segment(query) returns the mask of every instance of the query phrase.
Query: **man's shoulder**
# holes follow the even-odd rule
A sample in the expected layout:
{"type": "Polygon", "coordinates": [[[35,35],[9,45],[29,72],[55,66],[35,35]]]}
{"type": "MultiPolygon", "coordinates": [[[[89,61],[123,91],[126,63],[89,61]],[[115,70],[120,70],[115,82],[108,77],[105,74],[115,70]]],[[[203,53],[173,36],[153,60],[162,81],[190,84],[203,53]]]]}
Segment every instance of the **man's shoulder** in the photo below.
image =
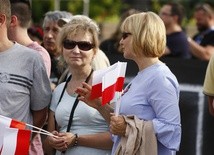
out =
{"type": "Polygon", "coordinates": [[[33,55],[37,52],[35,50],[20,44],[16,42],[14,45],[14,49],[15,51],[16,49],[17,53],[29,55],[33,55]]]}
{"type": "Polygon", "coordinates": [[[28,47],[37,51],[47,52],[48,53],[46,49],[42,46],[36,42],[33,42],[26,47],[28,47]]]}
{"type": "Polygon", "coordinates": [[[14,50],[15,52],[17,57],[19,57],[25,59],[25,60],[30,59],[31,61],[35,60],[38,61],[42,61],[41,57],[38,52],[34,49],[27,47],[18,43],[15,43],[13,51],[14,50]]]}
{"type": "Polygon", "coordinates": [[[50,56],[47,50],[42,46],[36,42],[32,42],[31,44],[27,46],[27,47],[37,51],[37,53],[38,53],[43,57],[50,59],[50,56]]]}

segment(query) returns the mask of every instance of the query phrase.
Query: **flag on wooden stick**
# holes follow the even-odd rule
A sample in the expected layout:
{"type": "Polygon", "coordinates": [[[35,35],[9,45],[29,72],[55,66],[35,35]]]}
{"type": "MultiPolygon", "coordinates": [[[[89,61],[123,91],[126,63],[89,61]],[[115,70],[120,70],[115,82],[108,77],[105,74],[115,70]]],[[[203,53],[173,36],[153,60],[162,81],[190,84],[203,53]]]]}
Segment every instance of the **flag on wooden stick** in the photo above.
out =
{"type": "Polygon", "coordinates": [[[0,115],[0,155],[28,155],[29,153],[29,149],[31,134],[33,132],[47,135],[51,136],[55,136],[53,134],[45,130],[29,124],[7,117],[0,115]],[[25,129],[27,126],[33,130],[27,130],[25,129]],[[34,131],[33,129],[37,129],[35,130],[34,131]]]}
{"type": "Polygon", "coordinates": [[[3,145],[3,141],[5,133],[6,128],[12,128],[25,129],[26,125],[24,122],[22,122],[12,119],[11,118],[0,115],[0,132],[1,130],[0,135],[0,150],[1,150],[3,145]]]}

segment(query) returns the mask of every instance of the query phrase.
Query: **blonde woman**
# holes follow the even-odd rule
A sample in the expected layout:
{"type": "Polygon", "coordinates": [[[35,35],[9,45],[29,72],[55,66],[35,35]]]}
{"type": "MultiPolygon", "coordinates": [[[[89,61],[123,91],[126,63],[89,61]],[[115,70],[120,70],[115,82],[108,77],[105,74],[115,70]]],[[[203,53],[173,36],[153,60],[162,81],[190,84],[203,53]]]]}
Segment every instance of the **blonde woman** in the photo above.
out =
{"type": "Polygon", "coordinates": [[[79,99],[98,110],[110,124],[110,130],[113,135],[114,143],[112,155],[119,154],[130,151],[131,152],[137,152],[140,154],[146,154],[170,155],[179,149],[181,137],[181,131],[179,103],[179,85],[176,78],[167,66],[158,59],[164,52],[166,45],[166,36],[165,27],[163,22],[158,15],[152,12],[144,12],[142,13],[135,14],[126,18],[121,27],[122,35],[120,42],[125,58],[135,61],[139,69],[139,72],[127,86],[121,99],[121,105],[119,113],[119,116],[113,115],[109,112],[111,108],[109,105],[101,106],[100,99],[90,100],[89,95],[90,97],[91,86],[85,83],[84,84],[84,88],[79,87],[76,91],[82,96],[79,99]],[[148,135],[141,134],[144,132],[144,125],[149,123],[151,125],[148,132],[151,134],[151,137],[144,138],[148,135]],[[124,142],[132,137],[132,142],[124,146],[124,142]],[[138,133],[135,135],[141,135],[133,138],[134,133],[138,133]],[[142,128],[136,127],[140,124],[142,124],[142,128]],[[151,141],[154,145],[146,143],[151,141]],[[144,145],[144,149],[142,149],[142,145],[144,145]],[[149,144],[153,147],[149,148],[149,144]]]}
{"type": "Polygon", "coordinates": [[[78,96],[75,92],[76,88],[82,86],[82,82],[91,83],[92,73],[93,75],[92,61],[98,49],[98,37],[99,29],[96,23],[86,16],[81,15],[77,15],[72,17],[71,21],[65,25],[59,33],[58,40],[58,47],[62,51],[63,57],[68,66],[71,76],[66,80],[68,81],[62,83],[57,86],[53,93],[50,109],[48,123],[48,130],[53,133],[56,137],[48,136],[45,141],[46,151],[52,154],[52,150],[55,149],[57,154],[63,153],[67,155],[110,155],[112,146],[111,136],[109,132],[108,126],[105,120],[97,110],[78,100],[78,96]]]}

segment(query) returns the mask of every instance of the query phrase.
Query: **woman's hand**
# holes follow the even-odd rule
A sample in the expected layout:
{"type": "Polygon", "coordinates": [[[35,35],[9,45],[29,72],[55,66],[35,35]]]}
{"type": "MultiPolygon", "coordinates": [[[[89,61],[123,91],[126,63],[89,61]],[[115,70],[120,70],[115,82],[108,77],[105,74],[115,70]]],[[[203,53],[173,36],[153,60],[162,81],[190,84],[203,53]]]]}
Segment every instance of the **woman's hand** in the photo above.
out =
{"type": "Polygon", "coordinates": [[[52,134],[56,136],[48,136],[47,139],[49,145],[53,148],[59,151],[65,151],[68,147],[68,146],[65,141],[64,138],[65,137],[60,136],[58,132],[57,131],[53,131],[52,134]]]}
{"type": "Polygon", "coordinates": [[[115,116],[112,112],[112,115],[110,121],[110,132],[115,135],[124,136],[125,136],[126,131],[126,127],[127,125],[124,119],[121,115],[117,116],[115,116]]]}
{"type": "Polygon", "coordinates": [[[96,108],[94,109],[99,109],[101,105],[101,98],[91,100],[93,99],[90,99],[91,93],[91,91],[92,87],[88,84],[84,82],[82,83],[83,85],[83,87],[78,87],[75,92],[78,94],[79,94],[80,97],[78,99],[84,102],[91,107],[96,108]]]}

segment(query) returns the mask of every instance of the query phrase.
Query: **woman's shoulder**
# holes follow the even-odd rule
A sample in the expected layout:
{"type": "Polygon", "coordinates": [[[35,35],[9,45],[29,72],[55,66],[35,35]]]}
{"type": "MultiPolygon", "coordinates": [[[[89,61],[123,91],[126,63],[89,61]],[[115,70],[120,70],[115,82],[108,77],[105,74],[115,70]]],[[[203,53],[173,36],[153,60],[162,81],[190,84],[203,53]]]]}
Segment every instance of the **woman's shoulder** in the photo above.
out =
{"type": "Polygon", "coordinates": [[[167,83],[169,82],[174,84],[172,85],[178,85],[178,82],[176,77],[171,71],[167,65],[161,62],[159,63],[158,63],[153,66],[147,71],[147,75],[146,75],[148,80],[148,84],[154,84],[162,87],[163,86],[167,83]]]}
{"type": "Polygon", "coordinates": [[[61,83],[58,85],[56,87],[53,91],[53,94],[55,94],[63,91],[64,85],[65,87],[65,82],[64,82],[62,83],[61,83]]]}

